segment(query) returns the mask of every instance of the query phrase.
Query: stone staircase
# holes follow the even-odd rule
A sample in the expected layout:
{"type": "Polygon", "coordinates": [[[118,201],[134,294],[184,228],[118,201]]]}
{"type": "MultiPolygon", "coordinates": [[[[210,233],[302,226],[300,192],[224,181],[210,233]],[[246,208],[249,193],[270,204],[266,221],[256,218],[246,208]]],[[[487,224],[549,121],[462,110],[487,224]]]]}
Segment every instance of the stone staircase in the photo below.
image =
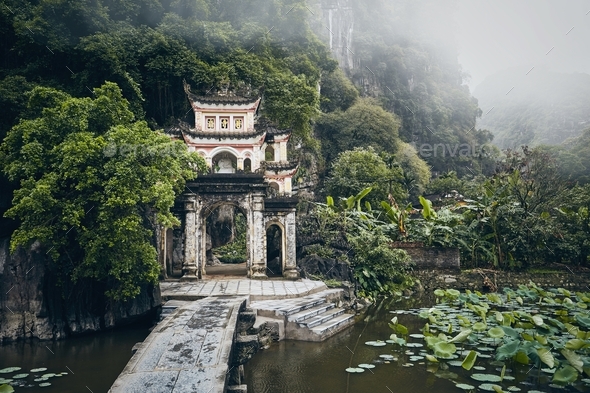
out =
{"type": "Polygon", "coordinates": [[[257,325],[264,323],[279,323],[280,339],[290,339],[304,341],[322,341],[332,336],[354,324],[354,314],[347,314],[344,308],[339,307],[342,303],[344,291],[340,289],[327,289],[304,297],[278,300],[264,300],[251,302],[249,306],[257,312],[257,325]]]}

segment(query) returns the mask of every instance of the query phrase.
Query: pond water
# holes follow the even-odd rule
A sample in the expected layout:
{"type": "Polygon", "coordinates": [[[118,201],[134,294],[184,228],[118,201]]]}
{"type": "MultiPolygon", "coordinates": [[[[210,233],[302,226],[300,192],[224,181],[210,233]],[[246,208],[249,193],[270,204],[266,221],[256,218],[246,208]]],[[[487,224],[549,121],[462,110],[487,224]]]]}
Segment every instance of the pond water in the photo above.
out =
{"type": "MultiPolygon", "coordinates": [[[[269,349],[259,352],[245,366],[248,393],[324,393],[329,392],[348,393],[388,393],[392,392],[415,393],[437,393],[484,392],[478,388],[483,382],[472,379],[471,374],[476,373],[501,375],[502,365],[492,365],[494,351],[481,351],[474,368],[469,371],[463,369],[460,364],[449,365],[447,360],[441,358],[439,363],[432,363],[423,358],[417,360],[411,356],[425,356],[426,344],[423,338],[407,337],[409,343],[416,343],[416,346],[404,347],[394,344],[388,344],[381,347],[366,345],[366,341],[387,340],[393,331],[388,325],[394,315],[398,317],[398,322],[406,326],[411,334],[420,333],[427,320],[419,318],[417,308],[435,305],[434,298],[386,300],[368,310],[364,317],[351,328],[321,343],[286,341],[275,343],[269,349]],[[356,368],[362,363],[373,364],[375,368],[367,369],[361,373],[349,373],[344,370],[350,367],[356,368]],[[456,386],[457,382],[472,385],[473,389],[464,391],[456,386]],[[390,355],[397,359],[389,361],[384,361],[379,355],[390,355]],[[415,314],[404,313],[398,314],[396,310],[414,310],[415,314]]],[[[550,385],[552,376],[530,366],[508,361],[505,381],[494,383],[502,386],[505,392],[512,391],[541,393],[546,392],[590,392],[590,385],[578,382],[576,387],[570,386],[564,388],[550,385]]],[[[457,344],[458,351],[476,349],[465,344],[457,344]]]]}
{"type": "Polygon", "coordinates": [[[16,392],[37,393],[35,392],[56,393],[85,392],[102,393],[107,392],[132,355],[131,349],[135,343],[143,341],[149,333],[147,324],[138,324],[111,331],[57,341],[25,341],[6,344],[0,346],[0,370],[10,367],[21,367],[17,371],[6,373],[0,373],[0,386],[2,378],[9,378],[23,386],[13,386],[16,392]],[[34,381],[48,374],[59,374],[64,372],[68,373],[61,376],[50,376],[44,380],[34,381]],[[12,378],[20,374],[28,374],[25,378],[12,378]],[[52,385],[39,387],[44,383],[49,383],[52,385]],[[40,371],[31,372],[34,368],[40,371]]]}

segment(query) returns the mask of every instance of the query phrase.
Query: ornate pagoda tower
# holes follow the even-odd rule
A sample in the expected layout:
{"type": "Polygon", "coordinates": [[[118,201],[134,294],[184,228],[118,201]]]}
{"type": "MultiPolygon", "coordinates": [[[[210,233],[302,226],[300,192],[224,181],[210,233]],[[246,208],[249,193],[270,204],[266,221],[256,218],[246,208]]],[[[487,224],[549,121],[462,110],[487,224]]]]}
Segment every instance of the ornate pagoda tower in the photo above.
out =
{"type": "Polygon", "coordinates": [[[275,193],[289,196],[292,192],[292,179],[297,170],[297,163],[288,161],[287,144],[291,135],[291,130],[280,130],[266,119],[257,117],[261,99],[257,97],[240,97],[224,89],[216,95],[198,96],[192,93],[189,85],[185,83],[184,88],[194,112],[194,127],[181,121],[177,127],[169,128],[168,133],[173,137],[183,139],[190,151],[196,151],[205,159],[212,173],[226,174],[237,173],[261,173],[275,193]]]}

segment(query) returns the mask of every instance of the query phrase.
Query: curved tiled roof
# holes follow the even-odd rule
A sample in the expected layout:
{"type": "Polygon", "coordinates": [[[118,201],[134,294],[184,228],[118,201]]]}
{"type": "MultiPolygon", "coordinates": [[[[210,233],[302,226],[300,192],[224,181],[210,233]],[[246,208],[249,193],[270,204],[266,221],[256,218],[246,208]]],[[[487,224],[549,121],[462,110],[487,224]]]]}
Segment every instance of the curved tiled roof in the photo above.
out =
{"type": "Polygon", "coordinates": [[[263,161],[262,163],[261,161],[261,168],[264,170],[272,171],[276,171],[287,170],[296,169],[298,165],[298,161],[280,162],[263,161]]]}

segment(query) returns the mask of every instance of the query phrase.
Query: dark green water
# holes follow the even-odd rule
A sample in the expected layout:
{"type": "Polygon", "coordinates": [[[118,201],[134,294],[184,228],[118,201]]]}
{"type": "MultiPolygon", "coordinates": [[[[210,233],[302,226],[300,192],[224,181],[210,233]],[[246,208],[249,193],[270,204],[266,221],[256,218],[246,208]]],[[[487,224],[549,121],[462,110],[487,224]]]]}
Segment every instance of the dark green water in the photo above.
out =
{"type": "Polygon", "coordinates": [[[21,380],[28,385],[24,387],[15,386],[15,392],[32,393],[40,392],[51,393],[62,393],[85,392],[102,393],[107,392],[132,355],[131,350],[135,343],[143,341],[149,333],[147,324],[131,326],[116,330],[58,341],[32,341],[12,343],[0,346],[0,369],[7,367],[22,367],[19,371],[7,374],[0,374],[0,378],[8,378],[19,373],[29,373],[29,377],[21,380]],[[46,387],[40,387],[32,380],[41,374],[67,372],[66,376],[49,378],[48,382],[53,385],[46,387]],[[30,373],[29,369],[47,367],[47,371],[38,373],[30,373]]]}
{"type": "MultiPolygon", "coordinates": [[[[402,348],[396,345],[381,347],[366,346],[365,341],[378,340],[386,340],[392,332],[387,324],[394,315],[390,311],[429,306],[434,303],[430,299],[406,299],[398,303],[386,302],[368,311],[368,322],[358,321],[353,327],[321,343],[286,341],[275,343],[268,349],[257,353],[245,366],[248,393],[381,393],[457,393],[464,392],[444,377],[452,373],[458,374],[453,379],[476,387],[482,383],[469,378],[470,373],[459,367],[445,366],[429,364],[423,360],[411,362],[405,353],[408,349],[418,355],[421,348],[402,348]],[[348,367],[378,361],[380,354],[391,354],[399,359],[388,364],[380,363],[376,367],[361,374],[350,374],[344,371],[348,367]],[[414,363],[413,367],[402,367],[407,363],[414,363]]],[[[501,383],[504,387],[513,386],[520,388],[521,393],[536,390],[544,392],[581,392],[589,389],[569,387],[565,389],[550,387],[547,374],[540,373],[540,385],[537,385],[538,371],[530,372],[530,366],[516,365],[513,370],[507,370],[507,374],[516,377],[513,381],[501,383]]],[[[407,326],[411,333],[419,333],[419,329],[423,327],[425,321],[414,315],[403,314],[398,316],[399,322],[407,326]]],[[[500,375],[500,367],[489,365],[489,361],[482,359],[475,364],[486,367],[486,371],[477,372],[500,375]]],[[[423,340],[410,338],[409,342],[423,343],[423,340]]]]}

